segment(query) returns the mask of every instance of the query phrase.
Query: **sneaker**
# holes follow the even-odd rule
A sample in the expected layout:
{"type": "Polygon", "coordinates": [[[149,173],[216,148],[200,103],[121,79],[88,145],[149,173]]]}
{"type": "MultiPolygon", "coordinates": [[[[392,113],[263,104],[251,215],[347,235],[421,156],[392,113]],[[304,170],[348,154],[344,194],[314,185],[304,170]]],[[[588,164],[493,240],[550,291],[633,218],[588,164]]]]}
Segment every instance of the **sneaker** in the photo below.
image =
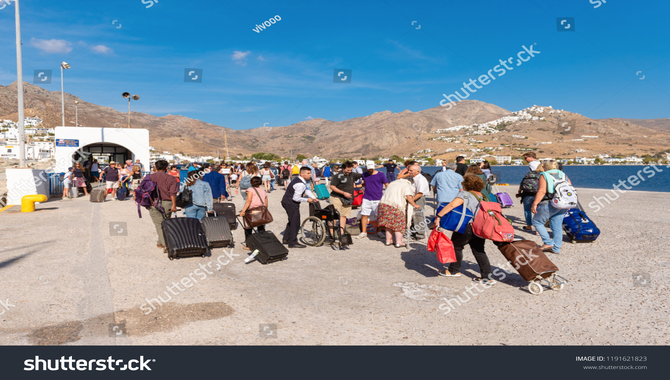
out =
{"type": "Polygon", "coordinates": [[[386,239],[384,238],[386,238],[386,234],[383,232],[377,232],[377,236],[380,238],[386,239]]]}
{"type": "Polygon", "coordinates": [[[443,270],[438,270],[438,275],[446,277],[459,277],[463,275],[459,272],[453,274],[449,271],[445,269],[441,269],[443,270]]]}
{"type": "Polygon", "coordinates": [[[490,286],[494,285],[498,282],[496,281],[491,279],[476,277],[474,279],[473,277],[473,282],[475,282],[479,283],[483,285],[490,286]]]}
{"type": "Polygon", "coordinates": [[[362,239],[367,237],[368,236],[367,233],[362,233],[358,235],[357,238],[358,239],[362,239]]]}

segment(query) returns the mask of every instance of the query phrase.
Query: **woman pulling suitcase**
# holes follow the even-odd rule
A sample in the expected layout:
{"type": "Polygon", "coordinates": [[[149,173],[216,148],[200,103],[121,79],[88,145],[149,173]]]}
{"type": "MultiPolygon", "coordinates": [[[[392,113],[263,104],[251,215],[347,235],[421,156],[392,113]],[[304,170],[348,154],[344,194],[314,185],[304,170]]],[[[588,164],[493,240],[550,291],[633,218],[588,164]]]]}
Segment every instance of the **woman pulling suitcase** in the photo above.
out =
{"type": "MultiPolygon", "coordinates": [[[[464,233],[453,232],[451,238],[453,243],[457,261],[451,264],[447,269],[439,270],[438,274],[447,277],[461,277],[460,269],[462,264],[463,254],[463,249],[465,245],[469,245],[480,268],[480,277],[473,278],[473,281],[478,282],[484,285],[492,285],[497,282],[489,277],[492,273],[490,263],[485,251],[485,239],[476,236],[472,231],[472,225],[468,224],[464,233]]],[[[440,225],[440,218],[455,208],[461,206],[467,201],[467,209],[471,211],[475,216],[479,208],[479,201],[476,197],[483,198],[482,191],[485,185],[483,179],[475,174],[466,174],[462,183],[464,190],[459,193],[454,200],[442,209],[436,216],[435,225],[440,225]]]]}

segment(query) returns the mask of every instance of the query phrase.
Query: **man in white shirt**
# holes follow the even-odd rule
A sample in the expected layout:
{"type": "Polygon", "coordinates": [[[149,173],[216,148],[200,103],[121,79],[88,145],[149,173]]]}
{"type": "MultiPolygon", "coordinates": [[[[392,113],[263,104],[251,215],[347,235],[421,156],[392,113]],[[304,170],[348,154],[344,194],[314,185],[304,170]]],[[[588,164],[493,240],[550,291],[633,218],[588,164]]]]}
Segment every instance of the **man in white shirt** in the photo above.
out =
{"type": "Polygon", "coordinates": [[[288,220],[283,238],[283,243],[288,245],[289,248],[305,248],[305,245],[299,244],[297,237],[300,225],[300,202],[307,202],[309,203],[318,202],[316,196],[312,193],[311,188],[307,185],[307,181],[311,178],[312,172],[308,167],[304,166],[300,168],[299,175],[291,181],[287,188],[283,197],[281,203],[287,214],[288,220]]]}
{"type": "MultiPolygon", "coordinates": [[[[409,167],[409,172],[412,179],[414,190],[415,191],[414,198],[415,203],[421,207],[422,212],[425,208],[425,197],[430,193],[430,188],[427,180],[421,173],[421,167],[417,164],[409,167]]],[[[427,225],[425,219],[424,214],[420,213],[415,210],[412,217],[412,225],[411,229],[413,232],[412,234],[415,240],[422,240],[425,236],[425,229],[427,229],[427,225]]]]}

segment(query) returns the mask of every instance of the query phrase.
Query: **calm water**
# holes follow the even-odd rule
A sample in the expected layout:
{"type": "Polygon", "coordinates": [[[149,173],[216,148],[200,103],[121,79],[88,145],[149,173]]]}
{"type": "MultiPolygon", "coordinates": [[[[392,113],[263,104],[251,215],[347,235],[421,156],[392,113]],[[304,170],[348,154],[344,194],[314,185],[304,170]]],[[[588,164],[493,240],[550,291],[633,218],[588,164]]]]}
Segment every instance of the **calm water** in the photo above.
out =
{"type": "MultiPolygon", "coordinates": [[[[576,188],[591,188],[612,189],[612,184],[618,184],[619,180],[623,180],[627,186],[631,186],[626,179],[631,176],[637,176],[638,171],[645,169],[645,165],[625,166],[607,166],[564,166],[564,170],[576,188]]],[[[651,166],[646,172],[642,172],[640,176],[646,180],[641,182],[636,186],[632,186],[635,191],[647,191],[670,192],[670,169],[664,165],[657,165],[655,171],[651,166]],[[655,174],[650,177],[652,169],[655,174]]],[[[507,183],[511,185],[518,185],[528,170],[528,166],[492,166],[492,172],[499,176],[498,183],[507,183]]],[[[426,166],[421,169],[432,175],[436,173],[442,167],[426,166]]],[[[378,170],[385,172],[384,167],[378,170]]]]}

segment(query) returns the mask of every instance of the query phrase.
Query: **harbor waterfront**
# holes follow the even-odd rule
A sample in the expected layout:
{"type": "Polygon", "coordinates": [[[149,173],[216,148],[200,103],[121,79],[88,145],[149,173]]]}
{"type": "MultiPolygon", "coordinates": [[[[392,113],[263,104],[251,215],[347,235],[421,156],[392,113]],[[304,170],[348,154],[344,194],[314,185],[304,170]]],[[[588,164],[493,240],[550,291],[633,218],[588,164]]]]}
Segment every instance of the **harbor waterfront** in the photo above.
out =
{"type": "MultiPolygon", "coordinates": [[[[566,165],[562,168],[577,188],[606,189],[612,189],[612,185],[618,184],[620,180],[624,181],[631,176],[641,176],[637,173],[642,172],[641,177],[647,179],[642,181],[631,190],[641,191],[670,192],[670,165],[659,164],[654,166],[650,165],[566,165]],[[644,167],[649,167],[646,172],[644,167]]],[[[492,173],[498,175],[498,183],[518,186],[519,182],[528,170],[528,166],[492,166],[492,173]]],[[[433,175],[443,168],[436,166],[423,166],[421,171],[433,175]]],[[[379,171],[386,172],[385,168],[380,168],[379,171]]]]}

